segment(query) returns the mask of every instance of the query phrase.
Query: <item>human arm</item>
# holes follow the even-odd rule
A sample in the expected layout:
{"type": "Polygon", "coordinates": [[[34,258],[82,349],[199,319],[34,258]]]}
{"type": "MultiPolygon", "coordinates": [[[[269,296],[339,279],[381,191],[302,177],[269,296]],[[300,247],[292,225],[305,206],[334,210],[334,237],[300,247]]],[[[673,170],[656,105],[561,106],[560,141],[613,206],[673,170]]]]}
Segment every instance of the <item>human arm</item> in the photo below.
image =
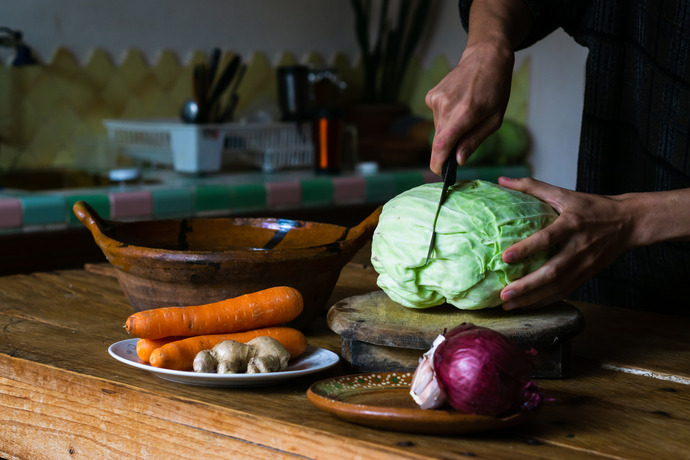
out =
{"type": "Polygon", "coordinates": [[[459,164],[463,164],[480,143],[501,125],[509,97],[514,61],[514,50],[529,32],[531,25],[531,16],[523,0],[474,0],[470,10],[467,45],[457,66],[437,85],[427,94],[425,102],[432,111],[436,130],[432,147],[430,169],[440,175],[443,163],[459,139],[456,157],[459,164]]]}
{"type": "Polygon", "coordinates": [[[507,263],[514,263],[538,251],[548,249],[556,252],[542,267],[505,287],[500,294],[506,310],[523,307],[541,307],[564,298],[585,281],[610,264],[626,250],[665,241],[690,240],[690,189],[658,192],[632,193],[610,196],[589,194],[567,190],[528,178],[518,179],[500,178],[499,183],[508,188],[524,192],[541,199],[550,205],[559,213],[559,217],[550,226],[511,246],[503,254],[503,260],[507,263]]]}

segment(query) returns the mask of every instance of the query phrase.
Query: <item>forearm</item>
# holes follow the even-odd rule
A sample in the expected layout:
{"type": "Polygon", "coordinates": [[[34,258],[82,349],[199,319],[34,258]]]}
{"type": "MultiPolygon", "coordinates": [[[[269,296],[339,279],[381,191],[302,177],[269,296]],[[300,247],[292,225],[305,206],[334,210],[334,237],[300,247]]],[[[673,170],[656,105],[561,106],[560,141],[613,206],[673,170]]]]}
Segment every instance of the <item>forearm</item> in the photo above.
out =
{"type": "MultiPolygon", "coordinates": [[[[463,164],[482,142],[501,125],[510,94],[510,87],[515,58],[514,47],[531,28],[531,15],[521,0],[474,0],[469,13],[468,41],[459,63],[442,81],[426,94],[425,102],[432,112],[436,129],[430,159],[430,169],[438,174],[442,172],[442,166],[449,156],[455,156],[459,164],[463,164]]],[[[461,7],[468,8],[466,3],[461,7]]]]}
{"type": "Polygon", "coordinates": [[[690,189],[681,189],[670,191],[626,194],[618,196],[632,224],[631,245],[635,247],[644,246],[665,241],[690,240],[690,189]]]}
{"type": "Polygon", "coordinates": [[[522,0],[474,0],[470,9],[467,48],[482,43],[489,42],[503,46],[512,51],[522,42],[529,32],[532,25],[531,16],[528,9],[522,0]]]}

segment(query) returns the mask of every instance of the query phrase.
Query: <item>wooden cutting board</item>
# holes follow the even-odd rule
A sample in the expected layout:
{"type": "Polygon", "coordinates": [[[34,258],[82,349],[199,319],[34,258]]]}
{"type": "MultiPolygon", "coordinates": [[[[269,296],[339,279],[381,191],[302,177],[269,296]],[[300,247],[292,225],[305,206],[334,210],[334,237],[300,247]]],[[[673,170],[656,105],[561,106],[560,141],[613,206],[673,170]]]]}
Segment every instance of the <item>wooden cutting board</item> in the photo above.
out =
{"type": "Polygon", "coordinates": [[[577,308],[567,302],[559,302],[543,309],[504,311],[500,307],[474,311],[460,310],[448,304],[427,309],[414,309],[405,307],[393,301],[381,290],[366,294],[347,298],[333,305],[328,312],[327,321],[330,328],[341,336],[342,356],[347,366],[354,372],[397,371],[414,371],[422,354],[430,348],[434,339],[443,332],[465,322],[493,329],[506,335],[523,349],[536,349],[534,377],[562,377],[570,375],[572,371],[570,339],[584,328],[583,316],[577,308]]]}

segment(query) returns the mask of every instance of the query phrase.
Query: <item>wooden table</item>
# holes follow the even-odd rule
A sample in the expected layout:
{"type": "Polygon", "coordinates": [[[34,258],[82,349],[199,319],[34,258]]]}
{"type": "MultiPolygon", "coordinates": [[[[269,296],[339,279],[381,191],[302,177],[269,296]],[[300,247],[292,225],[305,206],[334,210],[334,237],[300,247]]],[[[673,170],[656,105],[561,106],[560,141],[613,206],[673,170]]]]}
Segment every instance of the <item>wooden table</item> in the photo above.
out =
{"type": "MultiPolygon", "coordinates": [[[[671,459],[690,458],[690,320],[580,304],[586,319],[586,330],[573,341],[579,370],[574,378],[563,380],[539,380],[548,400],[538,416],[526,424],[503,431],[459,436],[417,435],[372,429],[342,421],[314,407],[304,394],[312,382],[343,373],[340,367],[264,389],[218,389],[176,384],[113,360],[106,351],[110,344],[129,337],[121,327],[131,310],[115,279],[81,269],[0,277],[0,457],[28,459],[55,458],[156,458],[438,458],[608,458],[671,459]]],[[[372,268],[353,262],[344,269],[332,301],[376,290],[372,268]]],[[[311,344],[339,352],[339,338],[318,321],[307,333],[311,344]]]]}

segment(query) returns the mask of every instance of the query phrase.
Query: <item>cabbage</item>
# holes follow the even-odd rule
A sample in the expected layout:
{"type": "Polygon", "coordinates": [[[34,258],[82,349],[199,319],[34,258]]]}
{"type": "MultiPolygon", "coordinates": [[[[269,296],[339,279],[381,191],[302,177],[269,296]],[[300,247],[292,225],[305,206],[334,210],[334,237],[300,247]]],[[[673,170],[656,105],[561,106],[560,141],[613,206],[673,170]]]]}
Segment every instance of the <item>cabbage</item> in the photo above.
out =
{"type": "Polygon", "coordinates": [[[558,215],[547,203],[521,192],[513,191],[487,181],[476,180],[459,182],[450,188],[447,198],[440,211],[436,226],[436,243],[429,263],[425,265],[434,216],[441,193],[442,183],[425,184],[409,190],[395,197],[385,204],[373,237],[371,262],[378,274],[377,284],[393,300],[410,308],[427,308],[447,302],[460,309],[481,309],[500,305],[500,291],[504,286],[541,266],[549,255],[545,251],[518,263],[505,264],[500,255],[512,244],[549,225],[558,215]]]}

